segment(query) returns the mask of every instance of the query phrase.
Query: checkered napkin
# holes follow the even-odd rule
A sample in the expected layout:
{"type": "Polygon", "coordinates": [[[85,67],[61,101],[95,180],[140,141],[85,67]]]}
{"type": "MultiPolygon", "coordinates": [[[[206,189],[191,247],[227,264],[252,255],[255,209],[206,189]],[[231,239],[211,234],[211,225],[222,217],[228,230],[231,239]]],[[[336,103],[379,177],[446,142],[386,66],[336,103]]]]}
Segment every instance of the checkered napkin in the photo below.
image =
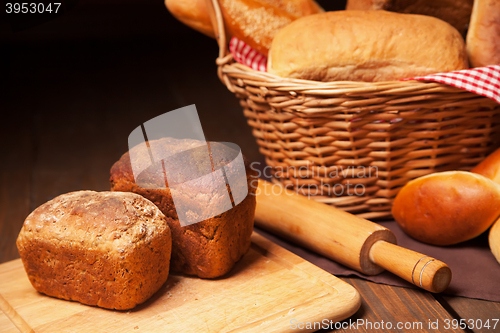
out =
{"type": "Polygon", "coordinates": [[[481,95],[492,99],[499,103],[500,103],[500,65],[493,65],[491,66],[481,67],[465,70],[434,74],[426,76],[412,78],[407,80],[414,80],[433,81],[443,83],[481,95]]]}
{"type": "Polygon", "coordinates": [[[234,37],[230,40],[229,48],[231,53],[236,61],[249,67],[255,70],[260,71],[267,72],[267,58],[242,41],[234,37]]]}
{"type": "MultiPolygon", "coordinates": [[[[403,80],[410,80],[433,81],[442,83],[472,92],[492,99],[500,104],[500,65],[493,65],[491,66],[481,67],[465,70],[434,74],[430,75],[405,79],[403,80]]],[[[267,58],[234,36],[230,42],[229,48],[235,60],[240,63],[259,71],[267,71],[267,58]]]]}

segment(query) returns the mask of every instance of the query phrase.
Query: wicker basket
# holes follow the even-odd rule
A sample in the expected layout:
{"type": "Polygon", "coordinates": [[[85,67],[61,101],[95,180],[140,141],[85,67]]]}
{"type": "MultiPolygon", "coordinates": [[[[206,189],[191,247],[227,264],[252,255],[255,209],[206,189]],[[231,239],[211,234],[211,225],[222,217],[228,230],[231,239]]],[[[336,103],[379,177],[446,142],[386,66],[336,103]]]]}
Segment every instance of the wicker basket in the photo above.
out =
{"type": "Polygon", "coordinates": [[[268,166],[272,168],[273,180],[306,195],[368,219],[386,218],[391,216],[391,205],[400,188],[410,180],[429,173],[448,170],[469,170],[497,147],[500,140],[500,105],[491,99],[443,84],[417,81],[368,82],[321,82],[283,78],[257,71],[235,62],[228,52],[222,16],[217,0],[213,0],[211,12],[219,43],[218,74],[221,80],[240,100],[241,106],[268,166]]]}

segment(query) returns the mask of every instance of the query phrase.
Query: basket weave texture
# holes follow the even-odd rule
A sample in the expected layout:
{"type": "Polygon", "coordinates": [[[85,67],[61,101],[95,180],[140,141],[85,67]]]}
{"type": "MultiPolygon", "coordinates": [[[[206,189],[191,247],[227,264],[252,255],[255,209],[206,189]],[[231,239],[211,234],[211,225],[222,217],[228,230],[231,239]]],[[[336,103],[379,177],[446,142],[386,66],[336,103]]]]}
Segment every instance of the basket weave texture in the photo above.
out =
{"type": "Polygon", "coordinates": [[[368,219],[389,218],[393,200],[400,188],[412,179],[434,172],[450,170],[469,170],[500,145],[500,105],[491,99],[440,83],[416,81],[370,82],[321,82],[283,78],[257,71],[236,62],[228,52],[223,22],[217,0],[213,0],[212,19],[217,33],[220,50],[217,61],[219,78],[239,99],[245,115],[273,177],[274,181],[305,195],[368,219]]]}

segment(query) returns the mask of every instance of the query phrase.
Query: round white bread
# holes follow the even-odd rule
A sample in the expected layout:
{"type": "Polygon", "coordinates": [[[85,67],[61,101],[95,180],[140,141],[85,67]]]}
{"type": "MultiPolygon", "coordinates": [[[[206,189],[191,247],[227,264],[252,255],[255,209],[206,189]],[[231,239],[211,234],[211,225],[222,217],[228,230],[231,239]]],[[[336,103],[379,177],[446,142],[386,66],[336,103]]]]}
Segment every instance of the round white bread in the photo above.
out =
{"type": "Polygon", "coordinates": [[[466,39],[466,45],[471,67],[477,67],[500,64],[500,0],[475,0],[473,6],[469,28],[466,39]]]}
{"type": "Polygon", "coordinates": [[[489,236],[489,245],[492,252],[495,257],[500,264],[500,221],[496,221],[490,231],[489,236]]]}
{"type": "Polygon", "coordinates": [[[271,45],[268,61],[268,72],[279,76],[319,81],[389,81],[434,73],[465,69],[468,65],[464,40],[457,30],[444,21],[429,16],[397,13],[382,11],[353,11],[327,12],[303,17],[286,26],[277,33],[271,45]]]}
{"type": "Polygon", "coordinates": [[[469,172],[459,171],[451,171],[432,174],[418,178],[406,184],[400,191],[395,199],[392,210],[393,216],[402,229],[413,238],[426,243],[437,245],[450,245],[459,243],[476,237],[488,229],[500,214],[500,185],[481,175],[469,172]]]}

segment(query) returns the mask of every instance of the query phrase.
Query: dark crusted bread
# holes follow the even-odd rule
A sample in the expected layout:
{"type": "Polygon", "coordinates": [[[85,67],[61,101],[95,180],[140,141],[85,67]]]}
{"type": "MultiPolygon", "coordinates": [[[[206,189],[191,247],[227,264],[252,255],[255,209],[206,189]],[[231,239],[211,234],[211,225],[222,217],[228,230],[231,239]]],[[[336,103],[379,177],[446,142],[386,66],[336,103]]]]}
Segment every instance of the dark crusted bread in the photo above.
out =
{"type": "Polygon", "coordinates": [[[348,0],[346,6],[346,10],[383,10],[411,14],[417,14],[431,16],[435,17],[447,22],[457,29],[462,35],[466,32],[469,21],[471,17],[471,13],[474,0],[390,0],[348,0]]]}
{"type": "Polygon", "coordinates": [[[171,234],[163,213],[150,201],[133,193],[78,191],[59,196],[35,209],[26,219],[17,240],[17,246],[29,279],[36,290],[51,296],[106,308],[123,310],[132,308],[148,299],[164,284],[168,277],[171,248],[171,234]]]}
{"type": "MultiPolygon", "coordinates": [[[[251,186],[251,182],[256,176],[245,160],[246,182],[248,189],[248,194],[244,200],[228,211],[198,223],[185,226],[180,225],[174,204],[171,189],[165,186],[165,180],[156,173],[146,174],[146,179],[141,179],[151,185],[165,188],[142,188],[135,181],[129,156],[134,156],[133,164],[150,163],[149,156],[127,152],[112,166],[110,179],[112,191],[128,191],[138,193],[155,203],[166,216],[172,233],[172,246],[171,271],[180,272],[205,278],[212,278],[219,277],[227,273],[234,265],[249,249],[256,203],[255,192],[255,187],[251,186]]],[[[201,182],[195,182],[191,188],[185,188],[182,194],[182,201],[191,205],[200,205],[207,210],[212,210],[216,201],[208,183],[201,182]]],[[[159,140],[149,141],[149,145],[154,152],[163,150],[175,153],[191,149],[200,145],[199,141],[187,139],[183,140],[164,138],[159,140]]],[[[210,152],[212,165],[227,165],[235,154],[225,144],[210,142],[210,152]],[[220,160],[214,161],[212,156],[218,156],[220,160]]],[[[201,164],[207,161],[194,159],[201,164]]],[[[179,164],[173,169],[184,167],[179,164]]]]}

